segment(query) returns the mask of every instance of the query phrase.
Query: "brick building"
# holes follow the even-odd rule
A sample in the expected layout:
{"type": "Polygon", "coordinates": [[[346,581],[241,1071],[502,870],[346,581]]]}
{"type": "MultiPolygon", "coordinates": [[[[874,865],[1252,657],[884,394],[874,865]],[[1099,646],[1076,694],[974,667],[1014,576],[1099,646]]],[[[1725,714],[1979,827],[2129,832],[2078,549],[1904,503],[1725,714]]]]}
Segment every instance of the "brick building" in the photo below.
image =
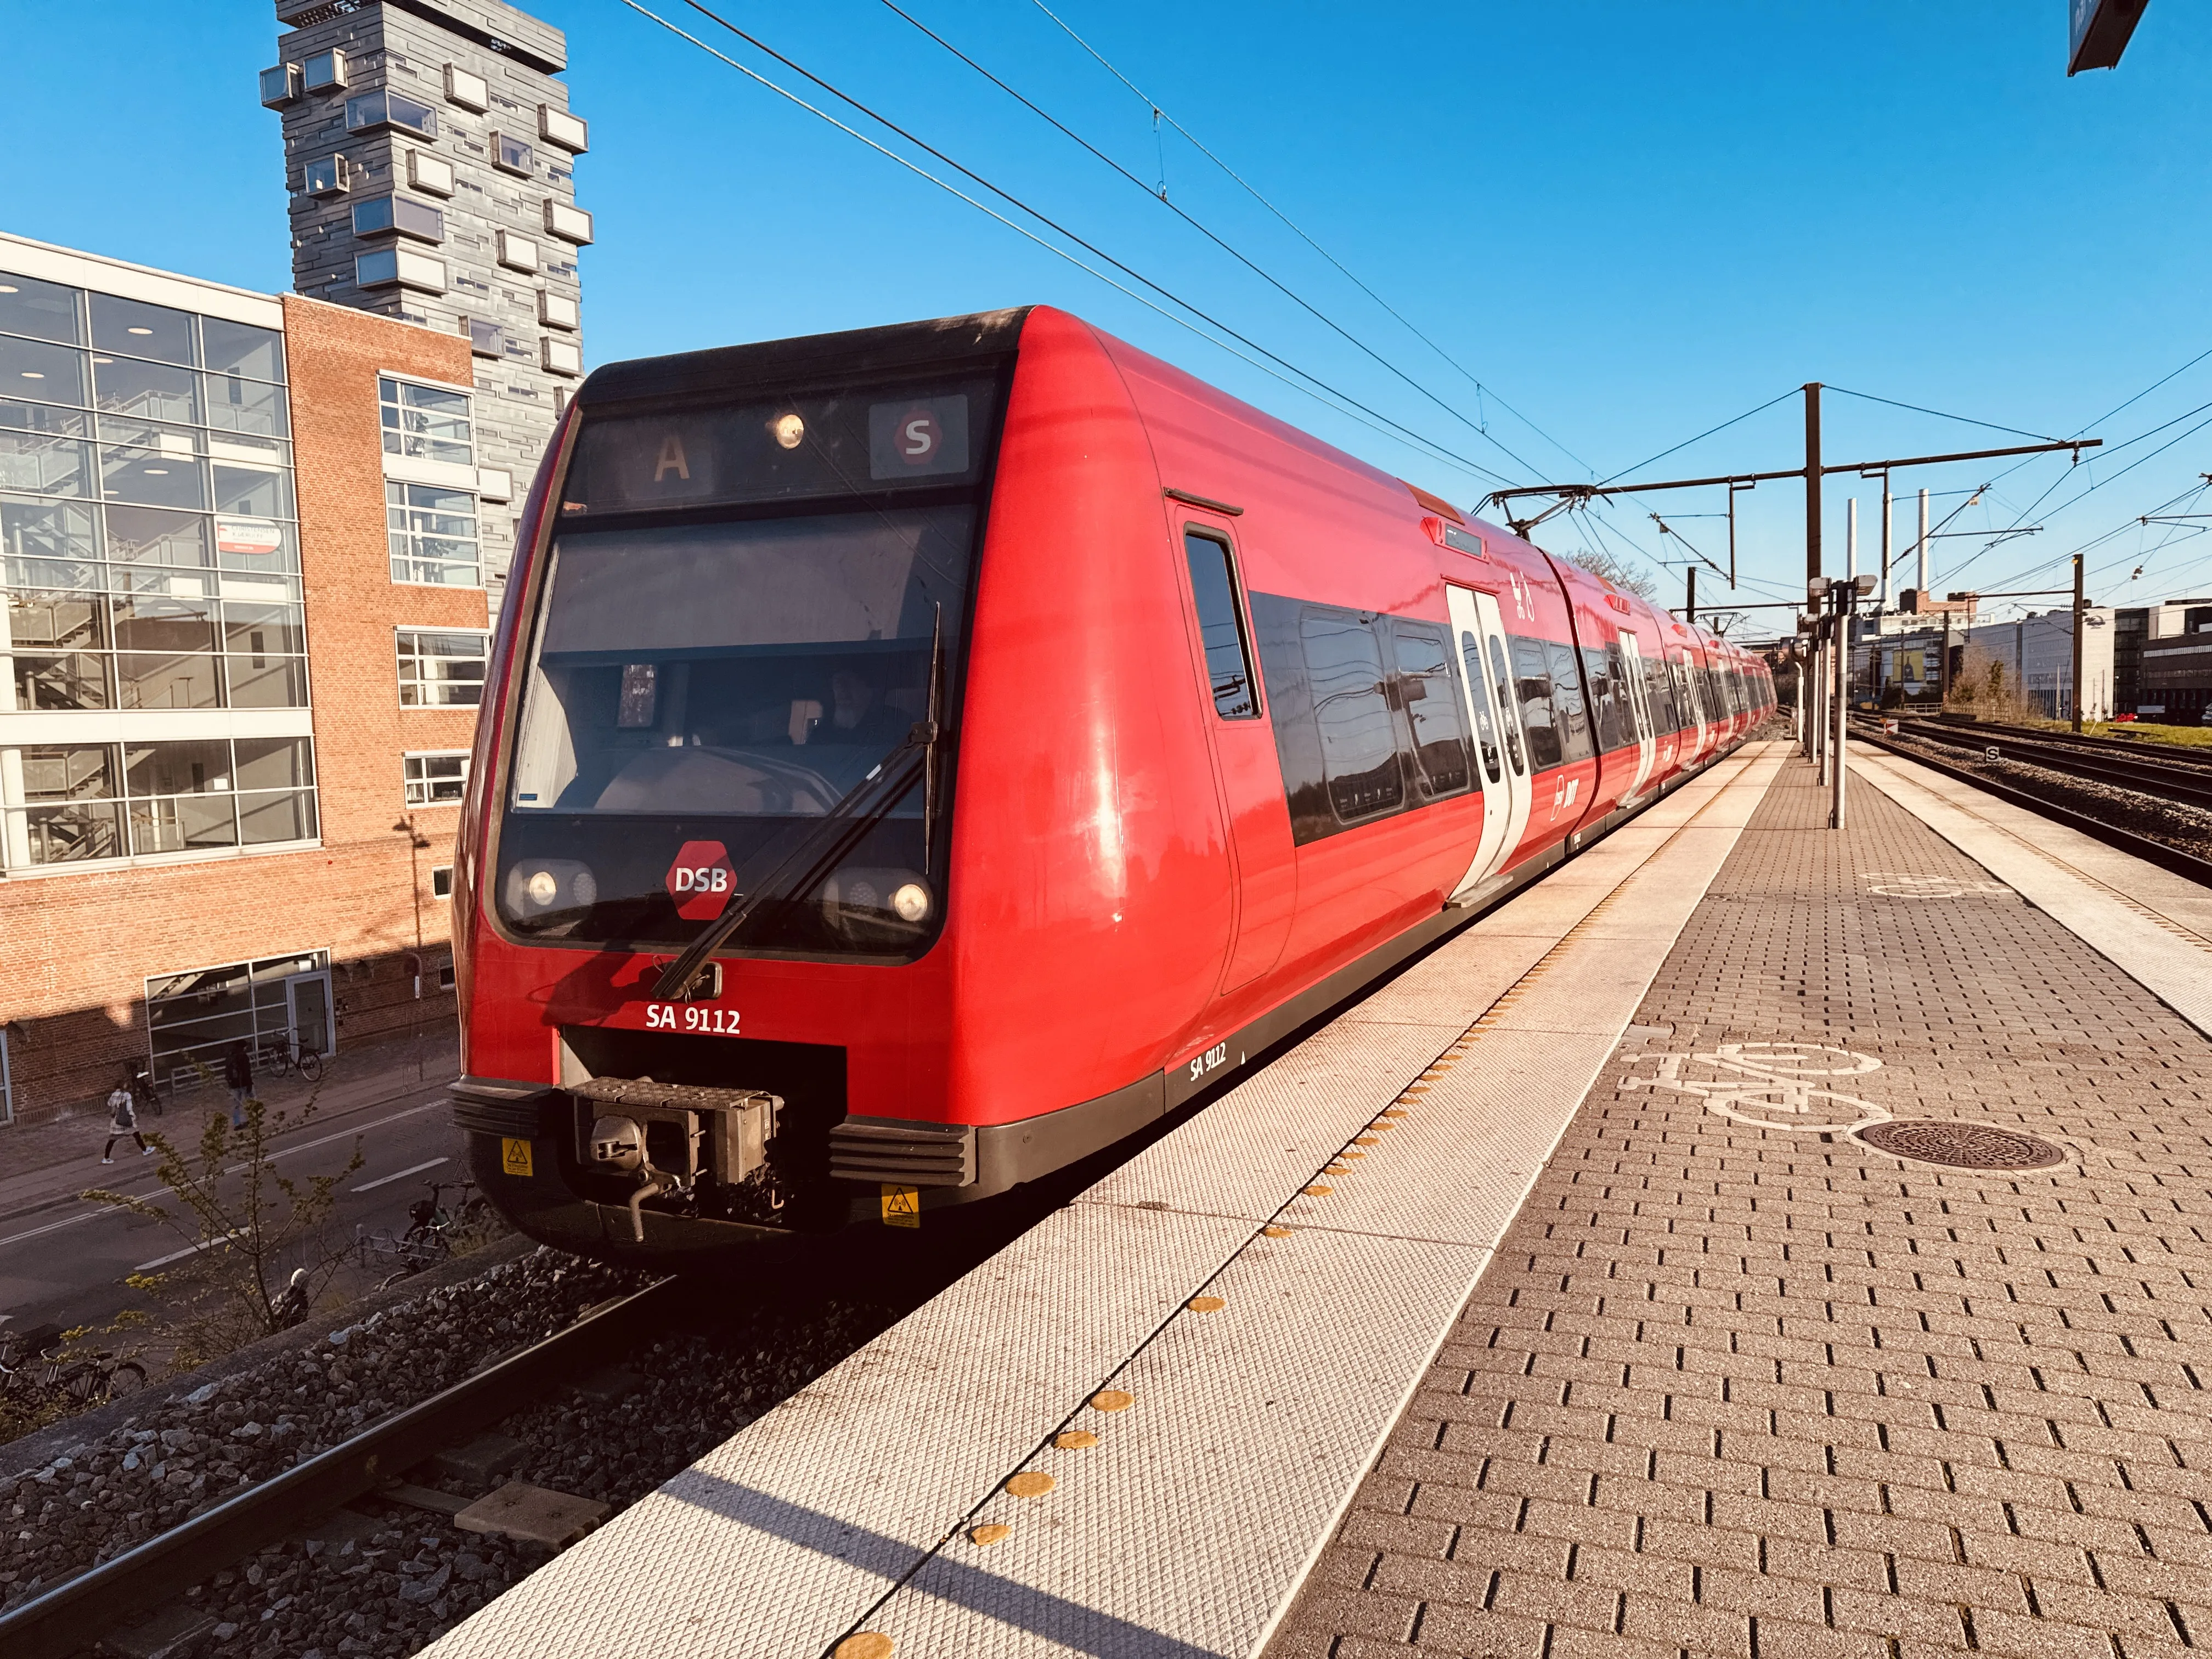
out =
{"type": "Polygon", "coordinates": [[[233,1041],[332,1048],[384,1035],[450,1028],[446,881],[488,635],[468,337],[307,298],[258,295],[0,234],[0,1119],[36,1121],[102,1096],[128,1059],[190,1088],[233,1041]],[[390,503],[395,483],[426,492],[390,503]]]}

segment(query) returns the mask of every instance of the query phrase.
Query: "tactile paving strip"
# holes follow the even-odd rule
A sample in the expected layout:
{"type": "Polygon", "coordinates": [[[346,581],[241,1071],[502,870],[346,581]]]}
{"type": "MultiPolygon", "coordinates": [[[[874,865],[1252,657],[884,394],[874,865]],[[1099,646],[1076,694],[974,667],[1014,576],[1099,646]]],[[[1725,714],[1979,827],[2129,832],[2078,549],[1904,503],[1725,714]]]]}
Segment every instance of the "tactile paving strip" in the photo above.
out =
{"type": "Polygon", "coordinates": [[[1436,952],[1451,963],[1390,985],[1117,1171],[1108,1181],[444,1638],[433,1653],[556,1659],[612,1652],[811,1659],[860,1628],[894,1636],[899,1655],[1073,1651],[1103,1655],[1245,1654],[1261,1643],[1673,940],[1643,914],[1685,911],[1711,872],[1707,818],[1741,819],[1738,797],[1762,794],[1779,762],[1726,762],[1664,804],[1671,816],[1634,857],[1607,842],[1566,869],[1613,876],[1575,927],[1505,982],[1486,953],[1493,922],[1507,961],[1526,961],[1528,940],[1505,908],[1436,952]],[[1440,1022],[1436,992],[1462,971],[1475,994],[1440,1022]],[[1017,1499],[1006,1483],[1020,1474],[1054,1476],[1044,1495],[1017,1499]],[[1107,1387],[1133,1396],[1124,1413],[1085,1405],[1107,1387]],[[1048,1444],[1071,1427],[1100,1437],[1079,1452],[1048,1444]],[[980,1523],[1015,1528],[989,1547],[968,1541],[980,1523]]]}

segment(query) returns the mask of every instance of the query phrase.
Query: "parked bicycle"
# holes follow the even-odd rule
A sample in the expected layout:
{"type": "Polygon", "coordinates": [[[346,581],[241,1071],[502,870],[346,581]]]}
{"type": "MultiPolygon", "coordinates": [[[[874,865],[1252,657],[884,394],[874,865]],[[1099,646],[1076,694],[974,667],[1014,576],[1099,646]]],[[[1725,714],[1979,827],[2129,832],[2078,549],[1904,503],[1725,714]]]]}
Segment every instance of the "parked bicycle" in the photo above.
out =
{"type": "Polygon", "coordinates": [[[302,1044],[297,1029],[287,1029],[277,1040],[266,1043],[254,1052],[253,1064],[257,1073],[283,1078],[296,1071],[304,1080],[312,1083],[320,1080],[324,1069],[323,1058],[310,1043],[302,1044]]]}
{"type": "Polygon", "coordinates": [[[488,1199],[474,1191],[476,1183],[468,1180],[457,1183],[424,1181],[428,1194],[410,1205],[410,1225],[403,1236],[356,1232],[364,1262],[373,1256],[382,1256],[398,1262],[397,1268],[379,1282],[380,1291],[426,1270],[454,1254],[451,1235],[479,1227],[489,1219],[492,1209],[488,1199]],[[450,1209],[442,1200],[444,1192],[456,1188],[462,1196],[450,1209]]]}
{"type": "Polygon", "coordinates": [[[66,1350],[64,1330],[49,1322],[12,1334],[0,1332],[0,1396],[31,1401],[59,1397],[77,1407],[94,1405],[136,1392],[148,1381],[146,1369],[137,1362],[105,1351],[72,1357],[66,1350]]]}

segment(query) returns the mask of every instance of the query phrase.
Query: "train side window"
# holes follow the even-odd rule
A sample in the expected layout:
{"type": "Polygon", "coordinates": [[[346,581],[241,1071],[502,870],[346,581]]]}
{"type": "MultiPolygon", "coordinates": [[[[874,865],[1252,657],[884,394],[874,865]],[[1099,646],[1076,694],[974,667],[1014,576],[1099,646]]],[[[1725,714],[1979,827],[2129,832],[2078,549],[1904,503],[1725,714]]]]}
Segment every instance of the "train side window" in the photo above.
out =
{"type": "Polygon", "coordinates": [[[1539,773],[1562,763],[1562,747],[1555,712],[1555,700],[1559,688],[1555,685],[1544,645],[1541,641],[1515,635],[1510,641],[1523,726],[1526,729],[1531,771],[1539,773]]]}
{"type": "Polygon", "coordinates": [[[1212,696],[1218,714],[1224,719],[1254,719],[1260,714],[1251,665],[1251,652],[1238,599],[1231,555],[1227,544],[1214,538],[1186,532],[1184,542],[1212,696]]]}
{"type": "Polygon", "coordinates": [[[1546,641],[1544,645],[1551,665],[1563,759],[1571,763],[1591,758],[1595,751],[1576,649],[1564,643],[1546,641]]]}
{"type": "Polygon", "coordinates": [[[1331,805],[1340,819],[1348,823],[1392,810],[1403,804],[1404,784],[1379,641],[1371,622],[1346,613],[1308,610],[1302,619],[1300,632],[1321,744],[1324,777],[1331,805]]]}
{"type": "Polygon", "coordinates": [[[1608,752],[1633,744],[1635,740],[1626,712],[1625,690],[1601,647],[1582,647],[1581,657],[1587,678],[1588,696],[1600,753],[1608,752]]]}
{"type": "Polygon", "coordinates": [[[1417,787],[1425,799],[1441,799],[1466,792],[1473,781],[1465,724],[1445,635],[1435,628],[1394,619],[1391,629],[1397,672],[1398,699],[1405,713],[1411,739],[1417,787]]]}
{"type": "Polygon", "coordinates": [[[1678,730],[1680,723],[1677,716],[1673,684],[1668,665],[1662,655],[1656,659],[1638,659],[1639,666],[1644,670],[1647,701],[1654,726],[1655,735],[1664,735],[1678,730]]]}
{"type": "Polygon", "coordinates": [[[1520,723],[1509,716],[1516,703],[1512,673],[1504,641],[1495,633],[1489,636],[1490,659],[1500,720],[1504,726],[1508,759],[1516,777],[1526,772],[1520,733],[1520,723]]]}
{"type": "Polygon", "coordinates": [[[1496,720],[1487,686],[1480,643],[1474,633],[1462,631],[1460,640],[1462,660],[1474,716],[1477,741],[1485,773],[1493,784],[1503,780],[1496,720]]]}

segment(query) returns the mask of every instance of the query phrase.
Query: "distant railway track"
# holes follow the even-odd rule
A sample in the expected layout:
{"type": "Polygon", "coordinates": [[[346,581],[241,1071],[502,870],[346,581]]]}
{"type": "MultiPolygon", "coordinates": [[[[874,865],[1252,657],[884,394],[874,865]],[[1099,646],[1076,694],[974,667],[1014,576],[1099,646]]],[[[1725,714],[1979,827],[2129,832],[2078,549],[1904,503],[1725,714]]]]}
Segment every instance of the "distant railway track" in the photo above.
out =
{"type": "MultiPolygon", "coordinates": [[[[1876,720],[1854,720],[1851,738],[1924,766],[2057,822],[2156,866],[2212,887],[2212,860],[2109,822],[2090,811],[2057,803],[2046,797],[1929,753],[1924,746],[1882,733],[1876,720]]],[[[1994,744],[1981,732],[1960,731],[1966,741],[1952,746],[1972,750],[1984,759],[1990,747],[2006,748],[2002,739],[1994,744]]],[[[2011,757],[2048,767],[2049,761],[2017,751],[2011,757]]],[[[2136,787],[2078,774],[2108,787],[2136,787]]]]}
{"type": "Polygon", "coordinates": [[[11,1659],[62,1659],[90,1648],[97,1638],[168,1601],[223,1568],[364,1495],[373,1494],[407,1469],[514,1412],[566,1377],[608,1362],[666,1326],[680,1282],[671,1278],[608,1304],[426,1400],[389,1414],[368,1428],[101,1564],[53,1586],[0,1617],[0,1651],[11,1659]]]}
{"type": "Polygon", "coordinates": [[[2113,739],[1994,725],[1966,726],[1923,720],[1902,726],[1898,736],[1972,751],[1985,758],[2022,762],[2073,776],[2142,793],[2161,800],[2212,810],[2212,765],[2184,758],[2154,758],[2113,739]]]}

